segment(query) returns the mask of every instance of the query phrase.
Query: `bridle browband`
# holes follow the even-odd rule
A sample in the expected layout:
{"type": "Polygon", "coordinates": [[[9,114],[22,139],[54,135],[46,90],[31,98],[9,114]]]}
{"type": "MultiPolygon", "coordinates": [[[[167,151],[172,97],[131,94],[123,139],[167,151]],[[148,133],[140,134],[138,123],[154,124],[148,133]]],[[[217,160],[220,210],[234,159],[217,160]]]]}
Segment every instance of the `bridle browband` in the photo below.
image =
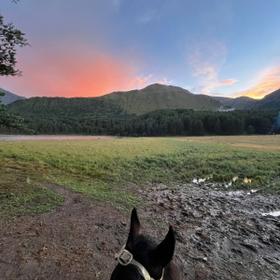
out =
{"type": "MultiPolygon", "coordinates": [[[[126,266],[130,264],[135,266],[139,272],[144,278],[146,280],[157,280],[153,278],[152,278],[146,268],[140,263],[134,259],[133,254],[126,249],[125,248],[125,244],[120,251],[120,252],[115,255],[115,257],[119,264],[123,266],[126,266]]],[[[161,278],[158,280],[163,280],[164,274],[164,270],[163,270],[161,278]]]]}

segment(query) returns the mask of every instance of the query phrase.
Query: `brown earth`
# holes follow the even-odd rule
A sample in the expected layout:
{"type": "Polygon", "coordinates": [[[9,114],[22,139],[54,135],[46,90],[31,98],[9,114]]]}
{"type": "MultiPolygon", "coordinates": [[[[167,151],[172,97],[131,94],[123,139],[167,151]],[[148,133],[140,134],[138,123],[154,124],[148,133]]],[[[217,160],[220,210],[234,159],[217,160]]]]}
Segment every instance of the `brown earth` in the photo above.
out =
{"type": "MultiPolygon", "coordinates": [[[[168,187],[164,185],[152,185],[142,189],[137,195],[142,197],[143,205],[139,206],[139,214],[143,224],[149,233],[161,240],[168,229],[167,223],[173,224],[177,232],[177,241],[176,260],[181,263],[186,280],[201,279],[245,279],[280,280],[280,217],[262,216],[261,213],[280,209],[280,196],[272,195],[263,195],[259,193],[235,192],[230,192],[217,185],[209,184],[188,184],[190,185],[168,187]]],[[[111,271],[115,265],[114,255],[124,243],[127,236],[129,214],[117,209],[109,204],[98,202],[57,186],[47,186],[65,197],[64,205],[47,214],[17,217],[12,220],[0,220],[0,279],[101,279],[109,279],[111,271]]]]}
{"type": "Polygon", "coordinates": [[[48,186],[65,197],[65,201],[64,205],[49,213],[41,215],[20,217],[10,221],[1,221],[0,234],[0,279],[92,279],[107,279],[110,271],[114,265],[114,254],[120,247],[124,241],[122,238],[126,235],[126,226],[123,214],[108,204],[99,203],[69,191],[61,187],[48,186]]]}

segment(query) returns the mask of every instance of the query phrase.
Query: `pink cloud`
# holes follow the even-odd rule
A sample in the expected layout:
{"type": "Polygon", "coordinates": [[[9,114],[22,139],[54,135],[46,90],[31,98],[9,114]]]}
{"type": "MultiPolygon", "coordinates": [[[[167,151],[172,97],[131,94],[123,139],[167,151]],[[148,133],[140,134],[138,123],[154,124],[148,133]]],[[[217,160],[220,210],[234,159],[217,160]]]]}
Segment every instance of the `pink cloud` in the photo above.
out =
{"type": "Polygon", "coordinates": [[[69,97],[78,96],[82,97],[89,96],[99,96],[109,93],[113,91],[126,90],[137,88],[141,88],[151,83],[162,80],[150,75],[144,76],[140,75],[136,65],[129,62],[130,58],[120,58],[107,53],[79,46],[70,50],[47,50],[33,49],[30,55],[21,56],[21,67],[24,76],[8,78],[0,77],[0,83],[1,87],[11,90],[19,94],[24,94],[28,96],[62,96],[69,97]]]}

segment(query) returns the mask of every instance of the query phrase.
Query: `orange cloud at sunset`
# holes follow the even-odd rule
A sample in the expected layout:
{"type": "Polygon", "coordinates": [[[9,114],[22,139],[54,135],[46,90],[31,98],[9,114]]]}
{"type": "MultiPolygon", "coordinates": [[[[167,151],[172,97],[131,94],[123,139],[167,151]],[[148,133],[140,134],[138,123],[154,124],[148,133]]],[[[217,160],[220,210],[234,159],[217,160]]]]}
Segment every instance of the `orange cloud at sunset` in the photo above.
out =
{"type": "Polygon", "coordinates": [[[246,90],[241,92],[239,92],[235,95],[243,95],[258,99],[259,99],[272,92],[276,90],[280,89],[280,66],[276,66],[267,69],[263,71],[256,77],[254,85],[246,90]]]}
{"type": "Polygon", "coordinates": [[[104,53],[85,50],[85,51],[69,53],[70,52],[50,52],[33,54],[31,59],[24,57],[22,58],[24,67],[21,67],[23,74],[21,77],[1,78],[1,82],[7,88],[21,94],[25,94],[29,96],[46,96],[85,97],[98,96],[118,90],[126,90],[144,87],[153,81],[153,77],[150,75],[142,77],[137,74],[137,69],[128,62],[117,58],[111,55],[104,53]]]}

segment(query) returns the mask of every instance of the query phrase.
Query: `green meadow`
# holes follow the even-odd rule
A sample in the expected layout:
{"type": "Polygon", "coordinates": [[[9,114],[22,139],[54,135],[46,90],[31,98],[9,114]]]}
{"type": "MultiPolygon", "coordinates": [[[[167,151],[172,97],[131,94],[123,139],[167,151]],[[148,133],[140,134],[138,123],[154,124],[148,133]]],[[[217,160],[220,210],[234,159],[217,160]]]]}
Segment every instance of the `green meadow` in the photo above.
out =
{"type": "Polygon", "coordinates": [[[42,213],[50,210],[63,202],[63,198],[51,190],[47,188],[47,184],[58,184],[97,200],[111,203],[122,208],[127,208],[138,203],[134,190],[150,183],[165,183],[171,187],[176,183],[189,183],[195,178],[208,178],[209,182],[227,183],[234,177],[238,176],[238,180],[234,183],[233,188],[258,188],[265,192],[280,192],[280,136],[237,136],[233,137],[205,137],[149,138],[111,138],[92,140],[54,140],[18,141],[0,141],[0,215],[16,215],[42,213]],[[250,179],[250,183],[244,183],[245,178],[250,179]]]}

